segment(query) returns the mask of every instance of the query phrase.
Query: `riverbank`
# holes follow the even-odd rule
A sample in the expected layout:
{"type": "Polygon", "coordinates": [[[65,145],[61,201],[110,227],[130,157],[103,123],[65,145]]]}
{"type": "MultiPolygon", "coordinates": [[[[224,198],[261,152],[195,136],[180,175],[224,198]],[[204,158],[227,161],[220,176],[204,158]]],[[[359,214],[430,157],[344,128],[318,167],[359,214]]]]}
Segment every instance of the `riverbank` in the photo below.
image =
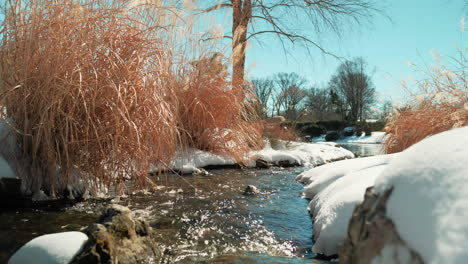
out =
{"type": "Polygon", "coordinates": [[[428,138],[400,153],[337,162],[312,169],[299,175],[296,179],[305,184],[305,197],[310,199],[309,210],[314,220],[313,234],[315,242],[313,249],[314,253],[328,255],[340,254],[340,263],[464,263],[468,253],[466,245],[468,234],[466,199],[468,191],[467,179],[468,163],[468,126],[444,132],[428,138]]]}

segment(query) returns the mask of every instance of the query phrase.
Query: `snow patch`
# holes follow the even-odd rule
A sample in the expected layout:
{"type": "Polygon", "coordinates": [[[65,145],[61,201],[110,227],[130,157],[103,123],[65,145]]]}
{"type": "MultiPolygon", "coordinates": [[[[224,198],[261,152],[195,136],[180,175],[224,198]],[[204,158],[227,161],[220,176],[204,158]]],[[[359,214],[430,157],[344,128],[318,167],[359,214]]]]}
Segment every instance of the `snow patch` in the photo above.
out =
{"type": "Polygon", "coordinates": [[[64,264],[69,263],[72,259],[81,249],[84,244],[88,239],[87,235],[81,232],[64,232],[62,233],[48,234],[33,239],[27,243],[22,247],[9,259],[8,264],[22,264],[26,263],[45,264],[64,264]]]}

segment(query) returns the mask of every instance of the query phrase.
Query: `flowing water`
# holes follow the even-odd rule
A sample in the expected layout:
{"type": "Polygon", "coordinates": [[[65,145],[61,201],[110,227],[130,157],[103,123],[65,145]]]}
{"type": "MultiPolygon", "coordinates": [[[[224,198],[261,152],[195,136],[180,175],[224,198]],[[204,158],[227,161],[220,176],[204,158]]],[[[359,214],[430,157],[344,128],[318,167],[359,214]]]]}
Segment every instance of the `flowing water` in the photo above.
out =
{"type": "MultiPolygon", "coordinates": [[[[64,208],[46,208],[31,210],[0,212],[0,263],[4,263],[11,254],[24,243],[37,236],[48,233],[78,230],[95,221],[98,213],[107,204],[113,202],[130,207],[136,216],[147,220],[157,233],[159,247],[165,254],[164,263],[328,263],[316,259],[311,251],[312,243],[312,223],[307,210],[308,201],[301,198],[304,185],[294,182],[295,177],[305,168],[273,168],[264,170],[250,169],[227,169],[211,171],[211,175],[201,176],[185,176],[167,175],[153,178],[160,189],[157,193],[139,194],[112,200],[88,201],[64,208]],[[252,196],[244,195],[243,191],[247,185],[255,185],[262,193],[252,196]]],[[[370,153],[366,151],[356,155],[365,156],[370,153]]],[[[350,149],[355,152],[360,150],[350,149]]]]}

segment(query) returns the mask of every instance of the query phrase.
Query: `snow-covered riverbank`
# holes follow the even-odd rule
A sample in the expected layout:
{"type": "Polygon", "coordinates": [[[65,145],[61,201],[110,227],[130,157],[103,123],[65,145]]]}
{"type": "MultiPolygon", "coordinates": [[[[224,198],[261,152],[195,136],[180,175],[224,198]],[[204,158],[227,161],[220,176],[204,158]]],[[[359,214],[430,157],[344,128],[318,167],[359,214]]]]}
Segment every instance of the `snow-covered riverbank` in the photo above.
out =
{"type": "MultiPolygon", "coordinates": [[[[408,247],[422,258],[425,263],[464,263],[468,257],[468,172],[468,126],[435,135],[420,142],[401,153],[341,161],[315,168],[298,176],[297,180],[305,184],[305,197],[311,199],[309,209],[314,218],[314,237],[316,241],[312,251],[326,255],[337,254],[341,245],[351,230],[347,229],[355,207],[363,201],[366,188],[374,186],[374,193],[381,194],[388,190],[393,190],[386,205],[387,209],[386,217],[395,225],[398,234],[408,247]]],[[[395,263],[395,258],[399,258],[400,263],[410,263],[410,255],[388,255],[388,250],[375,251],[375,263],[395,263]]]]}

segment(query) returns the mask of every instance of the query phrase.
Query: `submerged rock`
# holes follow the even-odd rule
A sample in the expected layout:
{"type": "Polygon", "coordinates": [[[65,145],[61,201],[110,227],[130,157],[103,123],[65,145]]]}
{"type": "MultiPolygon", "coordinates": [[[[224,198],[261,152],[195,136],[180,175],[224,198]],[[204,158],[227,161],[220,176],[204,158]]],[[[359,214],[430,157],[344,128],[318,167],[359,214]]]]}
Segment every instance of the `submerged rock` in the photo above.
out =
{"type": "Polygon", "coordinates": [[[348,227],[347,236],[339,253],[339,259],[340,263],[352,264],[355,263],[401,263],[421,264],[423,262],[420,256],[405,244],[398,234],[392,221],[386,217],[386,203],[392,191],[391,189],[386,191],[379,195],[373,192],[371,187],[366,190],[363,203],[357,206],[354,211],[348,227]]]}
{"type": "Polygon", "coordinates": [[[113,204],[107,207],[96,223],[91,225],[83,231],[88,235],[89,239],[83,247],[83,250],[75,257],[71,263],[79,264],[90,263],[149,263],[155,259],[159,259],[161,254],[156,247],[156,243],[154,237],[154,232],[147,222],[133,218],[130,209],[121,205],[113,204]]]}

